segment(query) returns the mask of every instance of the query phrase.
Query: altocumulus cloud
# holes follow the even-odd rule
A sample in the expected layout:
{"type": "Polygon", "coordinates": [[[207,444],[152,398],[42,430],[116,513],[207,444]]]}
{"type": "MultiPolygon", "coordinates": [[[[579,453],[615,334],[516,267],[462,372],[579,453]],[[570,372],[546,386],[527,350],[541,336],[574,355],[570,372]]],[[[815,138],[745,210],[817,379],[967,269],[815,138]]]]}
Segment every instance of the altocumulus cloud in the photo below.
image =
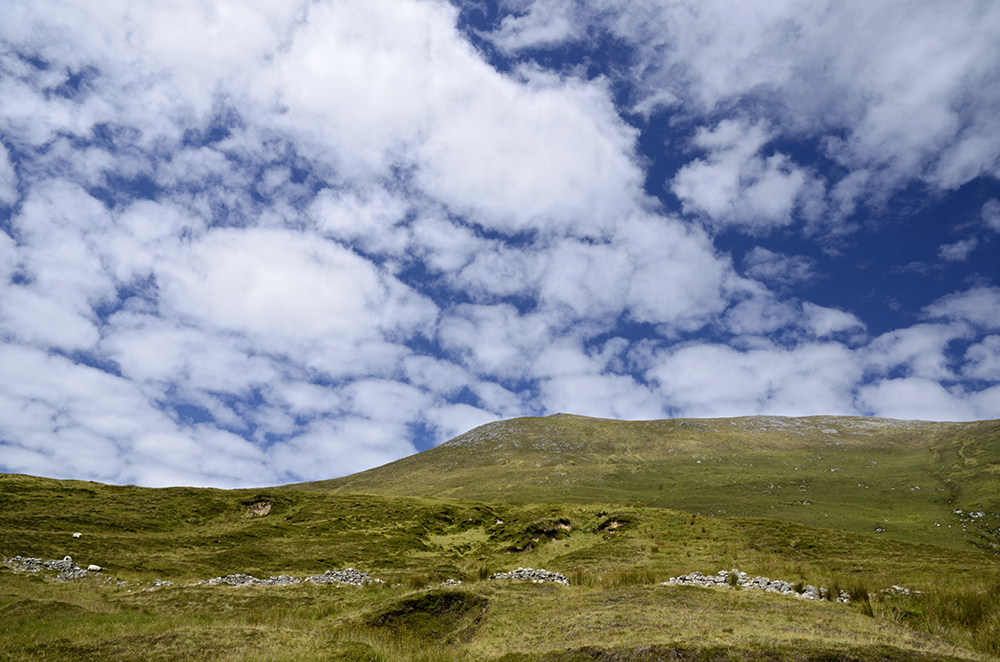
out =
{"type": "Polygon", "coordinates": [[[0,470],[144,485],[256,485],[333,477],[394,460],[496,418],[566,411],[613,417],[835,413],[960,419],[1000,417],[1000,298],[994,261],[1000,185],[1000,7],[991,2],[848,3],[513,1],[490,4],[417,0],[74,2],[12,0],[0,14],[0,470]],[[904,245],[875,277],[867,247],[916,226],[937,228],[925,243],[904,245]],[[924,264],[934,287],[894,280],[910,262],[924,264]],[[960,200],[962,212],[945,218],[922,200],[960,200]]]}

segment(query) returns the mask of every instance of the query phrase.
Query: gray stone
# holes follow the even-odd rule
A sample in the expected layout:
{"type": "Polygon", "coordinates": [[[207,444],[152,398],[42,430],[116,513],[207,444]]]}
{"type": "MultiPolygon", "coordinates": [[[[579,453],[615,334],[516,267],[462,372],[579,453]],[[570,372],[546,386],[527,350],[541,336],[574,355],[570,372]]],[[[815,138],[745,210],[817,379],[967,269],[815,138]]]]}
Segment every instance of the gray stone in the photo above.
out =
{"type": "Polygon", "coordinates": [[[543,569],[521,568],[519,568],[513,571],[497,573],[489,577],[489,580],[528,580],[536,583],[549,582],[557,583],[563,585],[569,585],[569,581],[563,574],[548,571],[543,569]]]}
{"type": "MultiPolygon", "coordinates": [[[[719,571],[716,575],[706,576],[697,571],[689,574],[671,578],[662,585],[670,585],[732,588],[730,577],[735,575],[735,586],[745,590],[760,590],[765,592],[798,597],[805,599],[818,600],[826,598],[829,594],[828,589],[807,585],[801,592],[797,592],[791,583],[780,580],[772,580],[766,577],[750,577],[736,568],[729,571],[719,571]]],[[[837,601],[845,603],[849,601],[846,593],[841,591],[837,601]]]]}

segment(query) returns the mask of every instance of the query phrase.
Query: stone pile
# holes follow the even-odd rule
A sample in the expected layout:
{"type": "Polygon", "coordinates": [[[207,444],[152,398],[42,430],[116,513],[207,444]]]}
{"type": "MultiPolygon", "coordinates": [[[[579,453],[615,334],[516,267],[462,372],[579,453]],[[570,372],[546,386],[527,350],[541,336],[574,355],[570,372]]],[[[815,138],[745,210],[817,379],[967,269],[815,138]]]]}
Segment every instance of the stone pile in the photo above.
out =
{"type": "MultiPolygon", "coordinates": [[[[750,577],[745,573],[735,569],[728,571],[723,570],[714,575],[706,575],[696,572],[671,578],[662,585],[675,585],[709,587],[740,588],[746,590],[759,590],[813,600],[828,599],[829,591],[825,588],[817,588],[811,585],[801,587],[782,580],[772,580],[766,577],[750,577]]],[[[850,599],[846,591],[840,591],[836,599],[837,602],[848,603],[850,599]]]]}
{"type": "Polygon", "coordinates": [[[318,584],[325,584],[334,583],[346,585],[361,586],[370,583],[382,583],[381,579],[373,579],[368,573],[356,570],[351,567],[341,571],[335,571],[329,570],[322,574],[308,577],[304,580],[318,584]]]}
{"type": "Polygon", "coordinates": [[[224,584],[235,587],[258,586],[282,586],[300,583],[301,579],[285,575],[273,576],[267,579],[260,579],[248,574],[236,573],[221,577],[217,577],[207,580],[202,580],[192,585],[203,585],[216,586],[224,584]]]}
{"type": "Polygon", "coordinates": [[[507,572],[496,573],[489,577],[490,580],[510,579],[515,580],[528,580],[536,583],[547,582],[552,582],[564,585],[569,585],[569,581],[564,575],[542,569],[520,568],[513,571],[507,572]]]}
{"type": "Polygon", "coordinates": [[[53,570],[59,572],[55,581],[67,581],[84,578],[91,572],[101,572],[100,566],[92,565],[87,569],[80,568],[69,555],[60,560],[45,560],[38,558],[16,556],[8,560],[5,556],[3,564],[18,572],[39,572],[45,570],[53,570]]]}
{"type": "Polygon", "coordinates": [[[883,595],[889,595],[904,596],[908,597],[912,595],[921,595],[922,591],[915,590],[895,585],[893,585],[889,588],[880,590],[879,593],[883,595]]]}
{"type": "Polygon", "coordinates": [[[203,585],[215,586],[225,584],[235,587],[260,586],[285,586],[297,584],[303,581],[319,584],[334,584],[358,586],[362,586],[368,583],[381,583],[382,580],[374,579],[367,573],[350,568],[338,571],[329,570],[322,574],[308,577],[304,579],[286,575],[273,576],[267,579],[260,579],[251,575],[238,573],[197,582],[192,586],[203,585]]]}

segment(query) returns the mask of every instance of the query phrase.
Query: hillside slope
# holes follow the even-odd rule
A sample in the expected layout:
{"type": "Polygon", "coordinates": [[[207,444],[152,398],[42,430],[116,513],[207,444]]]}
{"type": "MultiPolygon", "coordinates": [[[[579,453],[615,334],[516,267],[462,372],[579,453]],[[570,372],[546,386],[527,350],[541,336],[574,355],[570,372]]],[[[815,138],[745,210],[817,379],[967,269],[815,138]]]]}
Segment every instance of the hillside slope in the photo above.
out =
{"type": "Polygon", "coordinates": [[[726,660],[896,662],[995,659],[1000,652],[1000,612],[995,597],[1000,589],[1000,558],[975,551],[916,545],[763,519],[698,517],[663,508],[593,504],[509,504],[426,498],[344,495],[292,489],[217,490],[188,488],[153,489],[0,474],[0,622],[0,660],[258,660],[262,661],[325,660],[401,662],[564,662],[570,660],[726,660]],[[713,572],[736,567],[748,573],[850,593],[850,604],[740,589],[661,585],[667,578],[694,571],[713,572]],[[385,581],[360,587],[309,583],[244,586],[199,581],[235,573],[298,578],[350,566],[385,581]],[[84,568],[94,562],[104,570],[59,582],[53,571],[26,572],[13,555],[58,559],[68,554],[84,568]],[[570,585],[489,579],[493,573],[523,566],[564,573],[570,585]],[[914,589],[910,594],[880,591],[894,583],[914,589]]]}
{"type": "Polygon", "coordinates": [[[513,503],[552,502],[604,502],[637,503],[720,517],[757,516],[838,529],[904,541],[961,548],[971,545],[994,554],[1000,550],[1000,421],[942,423],[851,417],[680,419],[654,421],[618,421],[557,414],[547,418],[521,418],[484,425],[428,451],[371,470],[335,480],[301,484],[295,488],[343,493],[451,497],[513,503]]]}

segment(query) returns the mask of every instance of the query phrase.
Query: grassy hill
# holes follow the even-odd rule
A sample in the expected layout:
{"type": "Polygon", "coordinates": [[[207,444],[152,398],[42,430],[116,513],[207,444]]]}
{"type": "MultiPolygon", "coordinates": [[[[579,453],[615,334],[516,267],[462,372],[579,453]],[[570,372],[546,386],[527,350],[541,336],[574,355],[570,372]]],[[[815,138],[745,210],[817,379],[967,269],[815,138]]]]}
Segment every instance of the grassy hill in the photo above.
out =
{"type": "Polygon", "coordinates": [[[941,423],[850,417],[683,419],[652,421],[617,421],[565,415],[542,418],[524,418],[485,425],[426,452],[341,479],[304,484],[298,487],[344,493],[451,497],[515,503],[562,502],[578,503],[599,502],[636,503],[719,517],[764,517],[884,537],[894,540],[962,548],[973,544],[993,553],[1000,550],[1000,421],[941,423]]]}
{"type": "Polygon", "coordinates": [[[100,564],[104,571],[66,582],[54,581],[56,572],[25,573],[0,565],[0,660],[302,660],[558,662],[580,660],[1000,660],[1000,556],[968,542],[984,521],[996,506],[996,422],[955,425],[836,419],[753,419],[630,423],[555,416],[485,426],[431,451],[376,470],[326,483],[246,490],[154,489],[0,474],[0,556],[71,557],[81,566],[100,564]],[[745,590],[660,585],[673,575],[727,569],[850,592],[849,605],[745,590]],[[303,577],[352,567],[384,581],[360,587],[300,583],[288,586],[211,586],[197,581],[236,573],[303,577]],[[491,574],[520,567],[542,568],[568,576],[571,585],[490,580],[491,574]],[[958,515],[949,534],[926,535],[913,521],[962,508],[968,537],[963,539],[958,515]],[[873,532],[869,516],[850,513],[871,506],[855,495],[878,495],[888,523],[884,535],[873,532]],[[894,584],[912,589],[910,596],[879,592],[894,584]]]}

